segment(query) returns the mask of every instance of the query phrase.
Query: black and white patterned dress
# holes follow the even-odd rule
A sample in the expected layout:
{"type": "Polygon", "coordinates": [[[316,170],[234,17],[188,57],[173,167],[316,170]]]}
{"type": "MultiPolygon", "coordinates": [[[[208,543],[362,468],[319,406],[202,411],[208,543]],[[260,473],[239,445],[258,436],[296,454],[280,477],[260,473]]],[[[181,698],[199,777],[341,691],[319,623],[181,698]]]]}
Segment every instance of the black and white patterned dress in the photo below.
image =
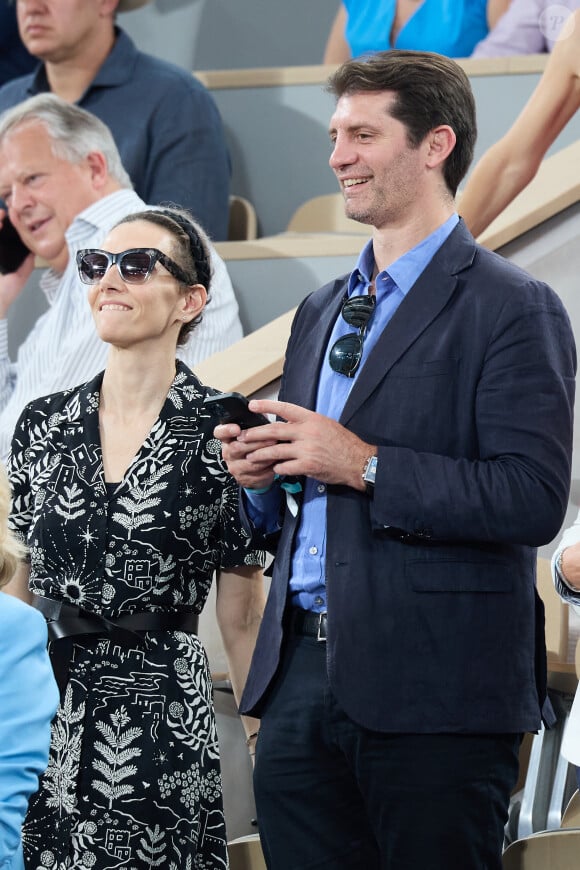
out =
{"type": "MultiPolygon", "coordinates": [[[[200,403],[208,391],[183,364],[178,363],[176,376],[159,417],[120,485],[107,489],[104,479],[98,427],[100,376],[85,386],[32,402],[21,417],[14,438],[9,470],[13,489],[12,527],[24,536],[30,548],[32,589],[39,595],[71,603],[109,618],[141,611],[200,613],[217,568],[262,564],[262,554],[253,552],[238,520],[238,488],[224,466],[219,443],[212,437],[214,422],[200,403]]],[[[178,631],[145,633],[145,641],[133,645],[96,635],[74,636],[65,693],[53,724],[49,766],[30,805],[23,832],[26,865],[34,870],[114,870],[221,868],[227,867],[218,748],[209,671],[205,651],[196,635],[178,631]]]]}

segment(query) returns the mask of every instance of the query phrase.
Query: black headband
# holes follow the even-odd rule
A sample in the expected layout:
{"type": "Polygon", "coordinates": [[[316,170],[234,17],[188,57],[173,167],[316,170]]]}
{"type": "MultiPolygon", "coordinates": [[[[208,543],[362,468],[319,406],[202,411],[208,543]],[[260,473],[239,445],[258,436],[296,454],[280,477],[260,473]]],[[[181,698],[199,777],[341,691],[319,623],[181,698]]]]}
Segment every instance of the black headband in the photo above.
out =
{"type": "Polygon", "coordinates": [[[185,232],[188,237],[190,245],[190,249],[194,262],[197,281],[209,291],[209,287],[211,276],[211,269],[207,250],[190,219],[180,213],[176,213],[169,210],[159,209],[160,213],[170,219],[175,223],[185,232]]]}

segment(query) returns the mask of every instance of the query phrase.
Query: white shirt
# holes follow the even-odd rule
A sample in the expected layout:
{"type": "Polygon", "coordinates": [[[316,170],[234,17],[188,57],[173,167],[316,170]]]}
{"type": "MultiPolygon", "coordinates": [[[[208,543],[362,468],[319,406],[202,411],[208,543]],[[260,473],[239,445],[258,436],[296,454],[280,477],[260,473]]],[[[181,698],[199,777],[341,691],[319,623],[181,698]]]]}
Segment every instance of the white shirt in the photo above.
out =
{"type": "MultiPolygon", "coordinates": [[[[50,308],[36,322],[18,351],[16,363],[11,363],[8,353],[8,321],[0,319],[0,458],[6,460],[17,421],[27,403],[35,398],[75,386],[87,381],[105,367],[108,347],[97,335],[87,298],[87,289],[78,278],[75,253],[82,248],[99,247],[112,226],[127,215],[148,207],[132,190],[124,189],[107,196],[87,208],[77,216],[65,234],[69,253],[69,261],[62,276],[48,269],[40,280],[50,308]]],[[[193,331],[187,344],[177,354],[191,367],[243,337],[243,333],[233,287],[224,263],[212,246],[211,251],[212,278],[209,303],[203,314],[202,322],[193,331]]]]}
{"type": "MultiPolygon", "coordinates": [[[[553,556],[552,561],[553,577],[557,591],[564,600],[580,615],[580,592],[573,590],[565,584],[557,569],[557,562],[559,554],[566,548],[580,542],[580,511],[575,522],[565,530],[553,556]]],[[[561,754],[570,762],[580,767],[580,685],[576,692],[571,712],[565,730],[561,747],[561,754]]]]}

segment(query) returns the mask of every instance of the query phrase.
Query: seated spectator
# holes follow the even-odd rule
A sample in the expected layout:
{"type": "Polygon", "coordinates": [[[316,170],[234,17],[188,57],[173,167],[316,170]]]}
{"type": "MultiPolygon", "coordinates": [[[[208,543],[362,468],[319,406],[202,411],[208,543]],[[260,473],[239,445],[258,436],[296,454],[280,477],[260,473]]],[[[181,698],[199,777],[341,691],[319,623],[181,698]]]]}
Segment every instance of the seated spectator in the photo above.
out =
{"type": "MultiPolygon", "coordinates": [[[[26,246],[50,266],[40,281],[50,309],[39,318],[18,352],[16,365],[8,357],[8,308],[21,292],[34,266],[34,257],[29,255],[16,271],[0,276],[0,456],[7,457],[14,427],[23,408],[31,399],[73,386],[92,378],[105,364],[107,347],[97,336],[86,300],[86,292],[78,278],[75,262],[77,249],[99,247],[112,224],[128,214],[142,210],[145,204],[132,189],[109,129],[95,116],[50,94],[41,94],[0,115],[0,196],[7,204],[9,217],[26,246]]],[[[233,288],[223,262],[212,247],[211,255],[214,272],[212,297],[194,339],[182,349],[183,360],[192,365],[243,337],[233,288]]]]}
{"type": "Polygon", "coordinates": [[[110,128],[134,188],[143,201],[153,204],[172,201],[190,209],[214,240],[225,239],[227,235],[230,167],[221,119],[212,97],[201,83],[188,72],[137,50],[128,35],[115,25],[115,13],[143,6],[149,0],[109,0],[105,4],[87,0],[53,0],[49,3],[36,0],[18,0],[17,10],[20,35],[27,49],[42,62],[34,73],[12,81],[0,88],[0,113],[33,95],[49,91],[94,113],[110,128]]]}
{"type": "Polygon", "coordinates": [[[393,48],[432,51],[452,57],[467,57],[495,24],[508,5],[510,0],[412,0],[343,0],[333,24],[325,50],[324,63],[331,64],[341,63],[353,57],[393,48]]]}
{"type": "MultiPolygon", "coordinates": [[[[574,524],[565,531],[553,557],[552,562],[553,579],[557,590],[561,597],[568,603],[580,614],[580,513],[574,524]]],[[[567,760],[576,766],[578,785],[580,789],[580,686],[576,693],[570,717],[566,729],[562,746],[562,753],[567,760]]]]}
{"type": "Polygon", "coordinates": [[[528,184],[536,174],[547,151],[570,119],[580,107],[580,9],[574,13],[568,28],[569,35],[558,40],[537,86],[522,111],[506,134],[484,154],[471,174],[459,201],[459,210],[474,236],[478,236],[528,184]]]}
{"type": "Polygon", "coordinates": [[[551,52],[560,36],[568,33],[567,24],[573,11],[580,9],[580,0],[562,0],[556,5],[550,0],[511,0],[509,8],[490,32],[475,48],[471,57],[493,57],[551,52]]]}
{"type": "Polygon", "coordinates": [[[25,48],[19,36],[14,0],[0,0],[0,86],[6,82],[30,72],[36,65],[36,61],[25,48]]]}
{"type": "MultiPolygon", "coordinates": [[[[21,827],[27,810],[29,797],[38,789],[38,779],[47,766],[50,740],[50,722],[57,708],[58,694],[47,651],[47,630],[45,621],[40,613],[11,595],[0,592],[0,867],[4,870],[24,870],[21,836],[21,827]]],[[[18,560],[23,554],[23,549],[7,531],[7,519],[10,508],[10,492],[4,469],[0,467],[0,588],[12,579],[18,560]]]]}

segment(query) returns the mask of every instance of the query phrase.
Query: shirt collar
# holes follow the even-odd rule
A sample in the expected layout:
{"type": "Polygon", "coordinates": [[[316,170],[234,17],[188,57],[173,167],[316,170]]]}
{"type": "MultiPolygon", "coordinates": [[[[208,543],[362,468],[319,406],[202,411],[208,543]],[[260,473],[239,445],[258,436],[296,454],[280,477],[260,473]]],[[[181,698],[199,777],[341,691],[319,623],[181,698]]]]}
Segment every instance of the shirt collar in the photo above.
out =
{"type": "Polygon", "coordinates": [[[35,69],[31,80],[27,90],[30,95],[34,95],[50,91],[50,88],[48,82],[44,63],[40,63],[35,69]]]}
{"type": "Polygon", "coordinates": [[[117,27],[115,27],[116,39],[111,51],[99,69],[90,87],[93,88],[118,86],[134,78],[134,68],[137,62],[139,53],[134,43],[124,31],[117,27]]]}
{"type": "MultiPolygon", "coordinates": [[[[404,254],[377,275],[375,283],[376,291],[379,297],[382,285],[388,282],[393,282],[405,296],[434,257],[436,253],[451,233],[459,221],[459,216],[455,212],[445,222],[409,251],[404,254]]],[[[367,286],[371,281],[375,266],[373,243],[372,238],[364,247],[350,276],[348,284],[348,295],[363,283],[367,286]]]]}
{"type": "Polygon", "coordinates": [[[96,231],[108,231],[115,221],[115,216],[120,210],[127,211],[138,211],[146,206],[132,189],[123,188],[97,200],[79,213],[67,229],[65,233],[65,238],[70,249],[74,249],[77,241],[96,231]]]}
{"type": "Polygon", "coordinates": [[[39,285],[46,298],[49,305],[53,305],[56,299],[63,275],[50,268],[44,270],[39,279],[39,285]]]}

